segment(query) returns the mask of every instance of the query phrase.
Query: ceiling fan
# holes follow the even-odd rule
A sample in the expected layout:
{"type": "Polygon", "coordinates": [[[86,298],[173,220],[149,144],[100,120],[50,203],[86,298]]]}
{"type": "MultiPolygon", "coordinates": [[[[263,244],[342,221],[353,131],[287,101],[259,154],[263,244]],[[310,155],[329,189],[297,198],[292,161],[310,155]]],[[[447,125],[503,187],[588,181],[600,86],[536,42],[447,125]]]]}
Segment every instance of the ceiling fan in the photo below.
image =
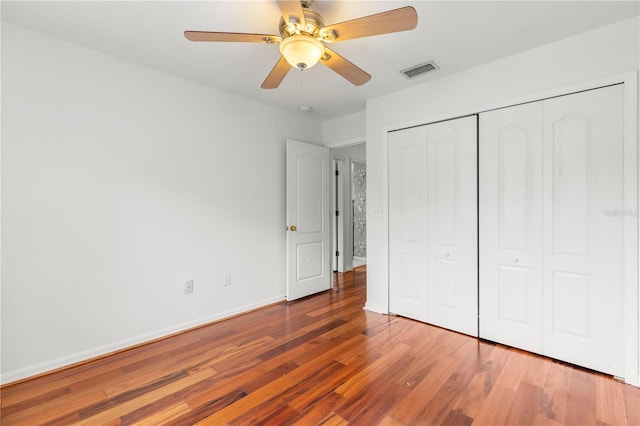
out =
{"type": "Polygon", "coordinates": [[[282,15],[279,27],[280,36],[265,34],[196,31],[185,31],[184,35],[188,40],[210,42],[248,42],[270,44],[279,43],[279,49],[282,55],[261,86],[264,90],[277,88],[292,66],[303,70],[309,68],[320,62],[328,67],[356,86],[360,86],[370,80],[370,75],[325,45],[325,44],[347,40],[414,29],[417,24],[417,14],[414,8],[409,6],[326,26],[322,17],[310,8],[312,0],[276,0],[282,15]]]}

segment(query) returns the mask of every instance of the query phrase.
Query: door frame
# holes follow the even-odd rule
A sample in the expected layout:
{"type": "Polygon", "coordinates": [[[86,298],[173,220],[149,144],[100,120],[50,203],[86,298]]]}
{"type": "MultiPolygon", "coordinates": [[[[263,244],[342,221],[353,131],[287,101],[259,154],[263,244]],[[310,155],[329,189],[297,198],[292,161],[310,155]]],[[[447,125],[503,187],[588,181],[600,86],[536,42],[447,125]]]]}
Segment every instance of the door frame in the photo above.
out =
{"type": "Polygon", "coordinates": [[[625,317],[624,325],[625,329],[625,383],[640,387],[640,293],[639,289],[640,239],[638,232],[640,228],[640,216],[637,211],[640,200],[637,193],[640,186],[640,152],[638,145],[638,124],[640,120],[638,105],[638,71],[634,70],[588,81],[540,91],[503,100],[485,103],[450,112],[419,117],[412,120],[384,127],[382,138],[382,201],[380,209],[371,210],[370,217],[382,219],[387,232],[383,232],[382,239],[386,256],[381,257],[386,263],[382,269],[386,275],[378,278],[386,281],[386,301],[377,305],[365,304],[365,309],[380,313],[389,314],[389,214],[388,198],[389,194],[388,177],[388,133],[410,127],[434,123],[503,108],[617,84],[624,84],[624,140],[625,154],[625,182],[631,183],[625,188],[625,203],[635,197],[636,205],[625,205],[625,211],[629,212],[625,217],[625,257],[624,261],[625,317]]]}
{"type": "MultiPolygon", "coordinates": [[[[350,209],[351,215],[350,228],[352,232],[351,235],[351,248],[352,246],[351,254],[352,254],[351,258],[352,262],[351,263],[353,268],[357,267],[355,263],[358,262],[360,266],[366,265],[366,257],[362,258],[355,256],[354,251],[355,244],[354,231],[354,217],[355,217],[353,209],[354,189],[354,178],[353,171],[354,163],[360,164],[364,165],[366,174],[366,159],[363,161],[351,158],[348,166],[349,170],[350,180],[350,209]]],[[[365,189],[365,209],[366,207],[366,187],[365,189]]],[[[366,209],[365,211],[365,217],[366,215],[366,209]]]]}
{"type": "MultiPolygon", "coordinates": [[[[336,244],[336,233],[338,233],[338,238],[337,245],[332,243],[332,255],[335,260],[335,252],[339,250],[340,254],[338,261],[338,272],[347,272],[353,269],[353,250],[348,248],[348,243],[352,243],[351,238],[344,232],[346,220],[351,220],[351,213],[346,210],[344,189],[345,173],[350,173],[350,162],[347,162],[345,157],[338,155],[334,155],[334,150],[341,148],[364,144],[366,145],[366,138],[363,136],[350,139],[328,143],[323,145],[331,150],[332,167],[334,167],[334,160],[341,160],[342,167],[340,171],[341,190],[341,194],[335,194],[335,181],[332,187],[332,205],[335,205],[336,196],[339,196],[342,203],[340,207],[340,220],[336,221],[333,215],[331,219],[332,233],[332,242],[336,244]],[[351,261],[345,262],[347,253],[350,253],[351,261]],[[335,227],[338,221],[342,231],[335,227]]],[[[351,186],[351,178],[348,178],[349,183],[351,186]]],[[[335,216],[335,210],[330,213],[335,216]]],[[[351,189],[348,195],[351,196],[351,189]]]]}
{"type": "Polygon", "coordinates": [[[331,188],[332,192],[331,196],[333,209],[331,213],[332,219],[332,253],[334,271],[341,272],[345,272],[345,242],[344,223],[345,219],[344,196],[344,188],[345,158],[338,156],[333,156],[333,152],[331,152],[333,169],[332,184],[331,188]]]}

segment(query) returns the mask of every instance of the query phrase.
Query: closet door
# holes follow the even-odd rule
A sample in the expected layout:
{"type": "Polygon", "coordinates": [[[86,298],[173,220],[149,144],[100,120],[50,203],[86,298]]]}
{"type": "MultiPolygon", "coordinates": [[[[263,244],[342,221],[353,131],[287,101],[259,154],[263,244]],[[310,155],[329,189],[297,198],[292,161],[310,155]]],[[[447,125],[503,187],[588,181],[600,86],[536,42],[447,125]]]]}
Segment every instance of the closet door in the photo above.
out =
{"type": "Polygon", "coordinates": [[[472,335],[477,335],[477,196],[476,117],[474,116],[389,133],[389,214],[390,268],[390,311],[394,313],[472,335]]]}
{"type": "Polygon", "coordinates": [[[479,253],[480,257],[479,310],[480,337],[542,354],[542,272],[541,268],[542,218],[542,102],[527,104],[480,114],[479,174],[479,253]]]}
{"type": "Polygon", "coordinates": [[[543,343],[545,354],[613,375],[624,376],[624,221],[622,215],[614,214],[624,209],[623,87],[619,85],[544,101],[543,216],[543,262],[544,266],[543,343]]]}
{"type": "Polygon", "coordinates": [[[477,115],[443,122],[427,126],[428,153],[427,158],[427,182],[428,260],[428,283],[429,323],[475,336],[478,336],[478,317],[477,220],[477,115]]]}
{"type": "Polygon", "coordinates": [[[389,199],[389,277],[390,281],[389,292],[389,308],[391,312],[419,320],[428,323],[427,284],[428,243],[427,238],[427,184],[426,180],[427,168],[427,139],[426,125],[389,133],[388,139],[389,199]]]}

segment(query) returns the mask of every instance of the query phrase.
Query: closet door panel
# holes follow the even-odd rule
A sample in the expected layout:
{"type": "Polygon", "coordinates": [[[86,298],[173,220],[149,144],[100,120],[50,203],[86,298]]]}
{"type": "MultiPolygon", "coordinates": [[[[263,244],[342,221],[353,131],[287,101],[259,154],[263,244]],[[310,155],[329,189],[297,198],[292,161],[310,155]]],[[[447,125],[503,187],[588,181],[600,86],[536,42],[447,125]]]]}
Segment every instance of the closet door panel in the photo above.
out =
{"type": "Polygon", "coordinates": [[[544,354],[614,375],[624,377],[624,218],[610,213],[624,209],[624,187],[623,88],[619,85],[544,101],[544,214],[544,246],[543,250],[544,276],[544,330],[544,354]]]}
{"type": "Polygon", "coordinates": [[[542,103],[538,102],[480,114],[479,165],[479,244],[480,248],[479,313],[480,336],[487,339],[536,352],[542,354],[542,286],[541,282],[542,184],[542,103]]]}
{"type": "Polygon", "coordinates": [[[423,126],[390,133],[388,154],[389,170],[389,213],[390,293],[389,310],[393,312],[423,321],[428,321],[427,290],[427,247],[427,225],[426,220],[427,210],[426,189],[427,147],[426,128],[423,126]]]}
{"type": "Polygon", "coordinates": [[[427,198],[428,226],[430,256],[428,266],[429,272],[429,322],[446,328],[477,336],[477,288],[478,284],[477,263],[477,117],[473,116],[427,125],[428,157],[428,186],[427,191],[431,196],[427,198]]]}

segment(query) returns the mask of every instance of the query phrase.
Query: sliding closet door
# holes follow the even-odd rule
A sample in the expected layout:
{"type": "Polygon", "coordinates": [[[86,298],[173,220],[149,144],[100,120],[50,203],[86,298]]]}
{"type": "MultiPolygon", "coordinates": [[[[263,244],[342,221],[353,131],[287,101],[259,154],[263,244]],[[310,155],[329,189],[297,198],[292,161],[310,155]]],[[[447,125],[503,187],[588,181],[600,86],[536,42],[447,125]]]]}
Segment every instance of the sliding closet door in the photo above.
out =
{"type": "Polygon", "coordinates": [[[389,307],[392,312],[428,323],[427,282],[428,248],[427,235],[427,136],[426,125],[390,133],[388,139],[389,197],[389,222],[390,280],[389,307]]]}
{"type": "Polygon", "coordinates": [[[474,116],[389,133],[389,220],[390,262],[390,311],[394,313],[472,335],[477,335],[477,196],[476,117],[474,116]]]}
{"type": "Polygon", "coordinates": [[[480,281],[479,315],[480,337],[542,354],[542,273],[541,269],[542,217],[542,101],[529,104],[492,111],[480,115],[479,179],[479,213],[480,281]]]}
{"type": "Polygon", "coordinates": [[[543,218],[544,235],[543,252],[544,275],[543,328],[545,354],[613,375],[624,376],[624,218],[616,213],[624,208],[623,88],[619,85],[544,101],[543,218]]]}

